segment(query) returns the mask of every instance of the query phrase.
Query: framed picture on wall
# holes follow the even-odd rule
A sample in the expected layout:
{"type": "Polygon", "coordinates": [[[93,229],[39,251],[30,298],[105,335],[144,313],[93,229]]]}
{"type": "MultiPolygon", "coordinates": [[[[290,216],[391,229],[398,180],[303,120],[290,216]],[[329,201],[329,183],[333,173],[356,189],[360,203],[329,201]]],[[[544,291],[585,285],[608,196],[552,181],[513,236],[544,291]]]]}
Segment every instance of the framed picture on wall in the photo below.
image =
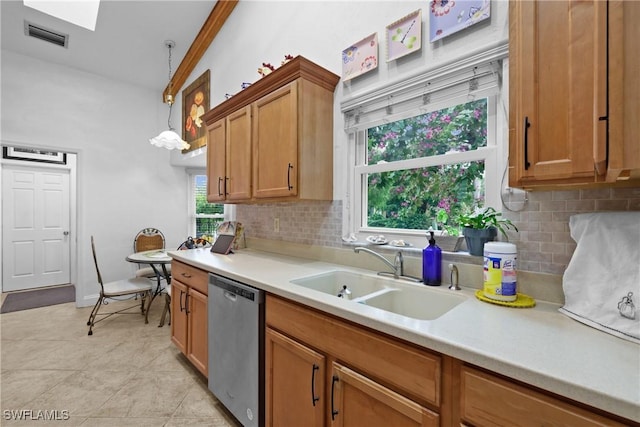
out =
{"type": "Polygon", "coordinates": [[[454,1],[434,0],[430,0],[430,8],[429,27],[430,41],[433,42],[471,26],[490,17],[490,0],[458,0],[454,1]]]}
{"type": "Polygon", "coordinates": [[[182,137],[186,142],[190,144],[190,148],[182,151],[184,153],[200,148],[206,145],[206,127],[201,117],[205,112],[209,110],[210,94],[210,71],[208,69],[182,92],[182,104],[183,108],[182,121],[182,137]]]}
{"type": "Polygon", "coordinates": [[[422,26],[421,9],[415,11],[391,24],[386,27],[387,57],[387,62],[389,62],[413,52],[421,49],[421,43],[422,37],[421,30],[422,26]]]}
{"type": "Polygon", "coordinates": [[[377,33],[373,33],[342,51],[342,77],[344,82],[355,77],[376,69],[378,65],[378,42],[377,33]]]}

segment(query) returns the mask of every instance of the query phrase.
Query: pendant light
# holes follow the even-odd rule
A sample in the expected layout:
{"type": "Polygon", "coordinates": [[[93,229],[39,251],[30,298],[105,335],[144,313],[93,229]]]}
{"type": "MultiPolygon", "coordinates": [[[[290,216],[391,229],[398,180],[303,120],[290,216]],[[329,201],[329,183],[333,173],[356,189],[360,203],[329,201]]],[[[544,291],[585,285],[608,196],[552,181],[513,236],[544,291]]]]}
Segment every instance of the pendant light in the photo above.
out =
{"type": "Polygon", "coordinates": [[[174,102],[171,85],[172,85],[171,75],[172,71],[171,66],[171,49],[175,46],[175,42],[170,40],[165,41],[165,45],[169,50],[169,91],[165,98],[165,101],[169,106],[168,127],[169,129],[162,132],[157,136],[149,140],[152,145],[166,148],[170,150],[176,149],[180,149],[182,150],[187,149],[191,146],[177,134],[171,124],[171,116],[172,106],[174,102]]]}

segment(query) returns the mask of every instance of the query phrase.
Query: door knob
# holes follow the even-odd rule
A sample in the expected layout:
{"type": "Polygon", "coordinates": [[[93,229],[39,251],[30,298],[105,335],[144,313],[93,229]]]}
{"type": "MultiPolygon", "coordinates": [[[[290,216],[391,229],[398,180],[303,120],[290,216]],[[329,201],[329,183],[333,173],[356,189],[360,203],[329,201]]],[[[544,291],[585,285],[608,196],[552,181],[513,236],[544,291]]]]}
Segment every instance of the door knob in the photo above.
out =
{"type": "Polygon", "coordinates": [[[69,235],[69,231],[65,231],[64,230],[63,235],[68,236],[69,235]]]}

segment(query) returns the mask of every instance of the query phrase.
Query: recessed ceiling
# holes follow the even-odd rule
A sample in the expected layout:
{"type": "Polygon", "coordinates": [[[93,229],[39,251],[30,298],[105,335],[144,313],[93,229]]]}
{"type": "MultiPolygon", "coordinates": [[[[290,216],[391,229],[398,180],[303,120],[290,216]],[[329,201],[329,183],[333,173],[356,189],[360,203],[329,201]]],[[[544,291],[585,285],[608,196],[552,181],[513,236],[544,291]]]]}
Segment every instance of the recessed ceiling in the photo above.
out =
{"type": "Polygon", "coordinates": [[[22,0],[1,0],[0,5],[0,37],[2,49],[95,74],[119,81],[158,90],[161,94],[168,82],[168,52],[164,40],[173,40],[177,43],[172,51],[172,69],[176,69],[217,1],[165,0],[143,1],[104,0],[100,3],[95,32],[25,6],[22,0]],[[68,49],[25,35],[25,21],[56,32],[69,35],[68,49]]]}
{"type": "Polygon", "coordinates": [[[78,0],[71,2],[67,1],[37,0],[23,0],[26,6],[63,20],[80,26],[94,32],[99,9],[100,0],[78,0]]]}

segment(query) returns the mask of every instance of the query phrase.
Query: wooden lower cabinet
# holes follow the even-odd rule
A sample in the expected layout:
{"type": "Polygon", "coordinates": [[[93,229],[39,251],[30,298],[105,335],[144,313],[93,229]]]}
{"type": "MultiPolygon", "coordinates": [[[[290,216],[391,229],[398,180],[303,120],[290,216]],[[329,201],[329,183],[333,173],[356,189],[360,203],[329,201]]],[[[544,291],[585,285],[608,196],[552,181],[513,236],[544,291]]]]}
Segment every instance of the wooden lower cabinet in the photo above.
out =
{"type": "Polygon", "coordinates": [[[325,392],[326,358],[321,354],[267,327],[265,337],[266,400],[266,426],[292,426],[323,427],[325,422],[325,392]]]}
{"type": "Polygon", "coordinates": [[[208,298],[207,293],[208,285],[208,273],[203,270],[173,260],[172,265],[172,280],[171,285],[172,289],[171,308],[171,340],[176,346],[203,375],[208,376],[208,298]]]}
{"type": "Polygon", "coordinates": [[[186,356],[201,373],[208,377],[208,304],[207,306],[208,299],[207,295],[201,293],[191,288],[188,295],[188,336],[186,356]]]}
{"type": "Polygon", "coordinates": [[[622,423],[529,387],[469,366],[462,365],[460,369],[460,425],[487,426],[523,427],[546,426],[578,426],[582,427],[623,426],[632,424],[622,423]]]}
{"type": "Polygon", "coordinates": [[[349,323],[268,294],[266,305],[265,369],[266,399],[266,427],[311,426],[371,427],[377,425],[400,426],[440,426],[440,418],[437,412],[440,400],[440,357],[427,351],[422,352],[413,347],[349,323]]]}
{"type": "Polygon", "coordinates": [[[332,366],[329,404],[332,424],[336,426],[363,427],[369,427],[382,424],[395,427],[426,426],[436,427],[440,425],[438,415],[413,401],[354,371],[338,363],[334,362],[332,366]]]}
{"type": "Polygon", "coordinates": [[[349,427],[400,426],[502,426],[506,427],[561,426],[640,426],[638,424],[471,365],[446,355],[442,355],[279,297],[267,294],[265,351],[266,427],[313,426],[349,427]]]}

